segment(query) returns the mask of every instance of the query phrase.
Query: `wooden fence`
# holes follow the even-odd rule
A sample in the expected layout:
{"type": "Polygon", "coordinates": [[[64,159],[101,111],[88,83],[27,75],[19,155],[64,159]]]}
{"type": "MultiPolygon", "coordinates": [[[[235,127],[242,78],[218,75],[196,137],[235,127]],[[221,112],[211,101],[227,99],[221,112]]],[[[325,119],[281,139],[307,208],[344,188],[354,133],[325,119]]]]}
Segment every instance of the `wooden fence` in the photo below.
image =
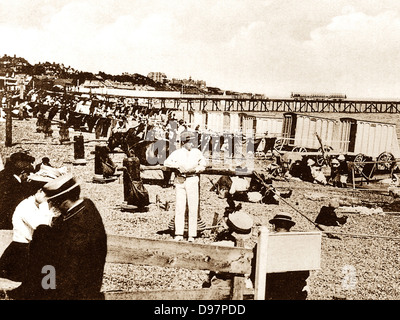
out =
{"type": "MultiPolygon", "coordinates": [[[[197,244],[185,242],[177,242],[169,240],[158,240],[112,235],[108,235],[108,253],[106,259],[106,263],[128,264],[146,266],[155,266],[173,268],[182,268],[194,270],[205,270],[228,274],[232,275],[231,285],[226,287],[214,287],[189,290],[152,290],[129,292],[122,292],[118,291],[104,292],[106,300],[239,300],[250,299],[261,300],[265,298],[266,273],[320,269],[321,249],[321,232],[305,232],[269,233],[267,227],[262,226],[259,231],[259,236],[256,248],[230,247],[214,244],[197,244]],[[255,280],[251,289],[246,288],[244,280],[246,275],[250,274],[255,266],[255,280]]],[[[0,256],[12,239],[12,231],[0,230],[0,256]]],[[[18,283],[13,284],[4,279],[0,279],[0,289],[6,290],[18,283]]]]}

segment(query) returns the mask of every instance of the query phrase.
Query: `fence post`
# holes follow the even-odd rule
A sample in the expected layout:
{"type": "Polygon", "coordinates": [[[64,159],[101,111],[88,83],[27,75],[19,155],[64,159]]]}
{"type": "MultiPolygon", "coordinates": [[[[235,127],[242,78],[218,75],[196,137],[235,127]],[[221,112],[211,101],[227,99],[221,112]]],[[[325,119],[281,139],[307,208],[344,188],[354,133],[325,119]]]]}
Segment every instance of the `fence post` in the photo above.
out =
{"type": "Polygon", "coordinates": [[[103,173],[103,171],[101,159],[101,152],[103,147],[99,145],[96,145],[95,148],[95,156],[94,167],[94,171],[95,175],[102,175],[103,173]]]}
{"type": "MultiPolygon", "coordinates": [[[[243,300],[243,294],[245,286],[245,280],[243,275],[239,275],[241,276],[234,276],[232,284],[233,286],[232,291],[232,295],[231,299],[234,300],[243,300]]],[[[237,241],[236,246],[239,247],[244,247],[244,240],[241,238],[237,238],[237,241]]]]}
{"type": "Polygon", "coordinates": [[[129,205],[137,205],[134,195],[132,194],[132,190],[134,181],[141,181],[140,174],[140,163],[138,157],[128,157],[123,159],[123,165],[124,169],[123,174],[123,187],[124,201],[129,205]]]}
{"type": "Polygon", "coordinates": [[[7,147],[11,147],[12,145],[12,110],[11,99],[10,97],[11,95],[8,91],[6,94],[7,101],[6,120],[6,129],[5,146],[7,147]]]}
{"type": "Polygon", "coordinates": [[[75,160],[80,159],[85,159],[84,139],[84,138],[82,134],[78,136],[75,136],[74,139],[74,156],[75,160]]]}
{"type": "Polygon", "coordinates": [[[266,292],[266,285],[267,263],[267,253],[269,233],[267,226],[261,226],[259,233],[256,255],[255,280],[254,288],[255,288],[254,296],[254,300],[265,300],[266,292]]]}

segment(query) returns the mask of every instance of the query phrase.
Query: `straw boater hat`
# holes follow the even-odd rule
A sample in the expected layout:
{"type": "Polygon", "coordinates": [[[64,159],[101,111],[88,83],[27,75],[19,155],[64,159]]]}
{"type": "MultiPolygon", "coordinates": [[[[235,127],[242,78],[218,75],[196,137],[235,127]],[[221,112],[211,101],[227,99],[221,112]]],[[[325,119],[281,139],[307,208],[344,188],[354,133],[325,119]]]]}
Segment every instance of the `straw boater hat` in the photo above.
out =
{"type": "Polygon", "coordinates": [[[228,217],[227,221],[227,225],[235,232],[241,234],[245,234],[250,232],[253,225],[253,220],[251,216],[245,212],[243,211],[238,211],[231,213],[228,217]]]}
{"type": "Polygon", "coordinates": [[[295,223],[292,219],[292,216],[288,213],[284,212],[280,212],[282,213],[277,214],[273,219],[269,220],[269,223],[274,224],[277,222],[281,221],[289,223],[290,223],[292,227],[293,225],[294,227],[295,223]]]}
{"type": "Polygon", "coordinates": [[[42,188],[42,189],[45,194],[47,199],[52,199],[67,193],[76,188],[80,186],[79,185],[76,180],[72,175],[68,174],[69,175],[64,175],[57,178],[45,184],[42,188]]]}
{"type": "Polygon", "coordinates": [[[345,156],[342,154],[340,154],[337,159],[340,160],[345,160],[345,156]]]}

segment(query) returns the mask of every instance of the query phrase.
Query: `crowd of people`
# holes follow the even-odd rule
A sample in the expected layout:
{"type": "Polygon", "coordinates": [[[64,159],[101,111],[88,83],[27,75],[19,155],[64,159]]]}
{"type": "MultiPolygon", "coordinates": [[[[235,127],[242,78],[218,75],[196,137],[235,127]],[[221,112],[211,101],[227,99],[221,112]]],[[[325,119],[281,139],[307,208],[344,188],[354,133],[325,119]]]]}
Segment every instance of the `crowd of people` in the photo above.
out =
{"type": "Polygon", "coordinates": [[[43,90],[39,90],[32,89],[22,97],[17,92],[9,92],[8,97],[4,94],[0,107],[0,119],[5,122],[5,112],[10,102],[13,117],[21,120],[28,119],[37,119],[36,126],[37,132],[42,132],[48,137],[52,136],[53,130],[52,126],[56,120],[61,128],[71,128],[77,131],[95,132],[96,138],[107,137],[113,132],[123,131],[136,126],[141,123],[147,123],[153,126],[156,134],[167,131],[170,120],[178,123],[177,130],[182,131],[186,125],[185,121],[177,119],[173,110],[165,108],[158,109],[152,108],[150,109],[146,106],[140,105],[138,99],[118,97],[107,97],[87,95],[77,95],[66,93],[56,93],[43,90]]]}
{"type": "Polygon", "coordinates": [[[341,154],[332,156],[328,159],[324,159],[324,165],[318,165],[314,156],[303,155],[299,154],[292,154],[287,157],[276,152],[274,152],[271,163],[267,167],[267,171],[271,177],[280,177],[289,180],[295,180],[302,181],[324,185],[329,185],[340,188],[346,188],[350,180],[350,168],[345,155],[341,154]]]}

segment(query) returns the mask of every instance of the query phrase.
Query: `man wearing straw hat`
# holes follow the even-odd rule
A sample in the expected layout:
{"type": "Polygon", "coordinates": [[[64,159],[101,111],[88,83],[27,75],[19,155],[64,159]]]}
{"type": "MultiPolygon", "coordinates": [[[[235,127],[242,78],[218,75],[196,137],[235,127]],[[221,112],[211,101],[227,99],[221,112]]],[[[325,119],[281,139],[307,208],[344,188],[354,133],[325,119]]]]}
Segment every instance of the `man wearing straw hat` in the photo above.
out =
{"type": "MultiPolygon", "coordinates": [[[[234,247],[241,243],[243,247],[245,239],[249,239],[251,236],[254,220],[252,216],[239,207],[232,212],[226,211],[221,225],[222,229],[216,235],[214,245],[234,247]]],[[[209,273],[209,279],[203,283],[202,287],[207,288],[211,286],[231,286],[233,275],[228,273],[212,272],[209,273]]],[[[250,279],[247,274],[245,279],[246,287],[252,288],[252,284],[250,279]]]]}
{"type": "Polygon", "coordinates": [[[197,137],[194,133],[187,131],[181,134],[180,139],[182,147],[172,152],[164,162],[164,166],[177,169],[177,173],[175,179],[176,198],[175,213],[175,240],[179,241],[183,240],[185,221],[185,217],[186,203],[188,206],[188,241],[192,243],[197,235],[197,224],[199,212],[199,195],[200,191],[199,182],[199,173],[205,169],[206,165],[206,159],[200,150],[193,147],[197,137]]]}
{"type": "MultiPolygon", "coordinates": [[[[266,300],[305,300],[308,294],[307,279],[309,276],[309,271],[290,271],[292,272],[270,273],[267,274],[266,287],[266,300]]],[[[273,232],[290,232],[290,229],[296,224],[293,220],[291,214],[286,212],[281,212],[274,216],[274,218],[268,221],[273,227],[273,232]]]]}
{"type": "Polygon", "coordinates": [[[66,300],[70,299],[79,300],[103,299],[105,297],[100,293],[107,249],[107,239],[103,222],[100,214],[93,202],[89,199],[80,197],[80,186],[72,175],[64,175],[44,185],[42,190],[54,216],[50,226],[43,224],[38,226],[33,234],[29,249],[29,258],[26,278],[19,287],[9,292],[8,295],[13,299],[54,300],[66,300]]]}

